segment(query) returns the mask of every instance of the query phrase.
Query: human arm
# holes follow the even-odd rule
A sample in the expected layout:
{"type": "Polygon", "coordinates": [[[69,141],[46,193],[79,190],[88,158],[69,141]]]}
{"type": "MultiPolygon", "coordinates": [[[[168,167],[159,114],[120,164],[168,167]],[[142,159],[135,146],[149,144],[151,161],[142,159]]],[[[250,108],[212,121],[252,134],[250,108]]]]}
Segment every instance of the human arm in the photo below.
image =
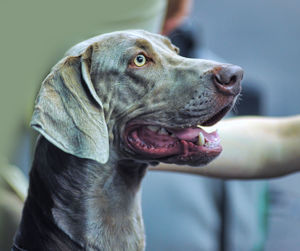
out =
{"type": "Polygon", "coordinates": [[[242,117],[229,119],[219,122],[216,126],[220,135],[223,151],[218,158],[207,166],[197,168],[193,167],[164,164],[163,163],[150,169],[155,170],[160,170],[173,171],[196,174],[211,177],[249,179],[258,178],[268,178],[280,176],[295,172],[300,170],[300,115],[297,116],[281,118],[251,117],[242,117]]]}
{"type": "Polygon", "coordinates": [[[190,12],[192,4],[192,0],[169,0],[167,6],[166,14],[164,24],[162,29],[162,33],[163,35],[167,35],[171,33],[176,27],[180,26],[180,25],[188,15],[190,12]]]}

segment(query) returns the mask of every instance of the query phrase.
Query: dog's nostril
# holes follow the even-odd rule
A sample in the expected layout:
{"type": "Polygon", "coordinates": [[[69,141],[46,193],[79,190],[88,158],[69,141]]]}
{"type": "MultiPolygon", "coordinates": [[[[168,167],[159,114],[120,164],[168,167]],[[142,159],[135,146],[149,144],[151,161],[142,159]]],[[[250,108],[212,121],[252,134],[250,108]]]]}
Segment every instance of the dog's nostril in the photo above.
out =
{"type": "Polygon", "coordinates": [[[232,76],[229,83],[227,84],[234,83],[237,81],[237,76],[235,75],[233,76],[232,76]]]}
{"type": "Polygon", "coordinates": [[[224,93],[225,94],[235,95],[238,89],[239,91],[240,87],[240,83],[243,77],[243,71],[241,67],[233,65],[226,65],[228,66],[220,67],[216,68],[213,75],[213,81],[218,89],[220,91],[224,93]]]}
{"type": "Polygon", "coordinates": [[[218,73],[214,74],[215,83],[216,81],[217,83],[218,84],[225,85],[230,85],[234,84],[242,79],[243,75],[243,72],[241,68],[237,66],[228,66],[230,67],[225,67],[221,69],[218,73]]]}
{"type": "Polygon", "coordinates": [[[215,82],[216,82],[221,85],[226,85],[224,86],[233,84],[237,81],[237,77],[238,76],[234,75],[229,79],[229,81],[223,78],[221,78],[219,74],[217,74],[213,77],[215,78],[215,82]]]}

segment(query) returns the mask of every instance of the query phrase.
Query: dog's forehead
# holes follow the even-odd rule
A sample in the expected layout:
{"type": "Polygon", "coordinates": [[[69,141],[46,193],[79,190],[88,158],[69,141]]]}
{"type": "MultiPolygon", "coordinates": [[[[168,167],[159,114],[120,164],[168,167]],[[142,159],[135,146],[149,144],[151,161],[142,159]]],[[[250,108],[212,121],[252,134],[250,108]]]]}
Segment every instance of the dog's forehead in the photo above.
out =
{"type": "Polygon", "coordinates": [[[173,46],[171,42],[167,37],[157,34],[141,30],[133,30],[131,31],[123,32],[117,35],[116,39],[119,39],[129,43],[130,44],[134,44],[140,46],[142,46],[146,44],[158,45],[162,46],[163,45],[172,48],[173,46]]]}
{"type": "Polygon", "coordinates": [[[110,48],[114,48],[116,47],[120,50],[135,46],[138,47],[153,47],[151,48],[160,47],[160,48],[165,47],[174,50],[175,47],[167,37],[157,34],[152,33],[142,30],[128,30],[124,31],[120,31],[109,33],[94,37],[90,39],[84,41],[72,47],[65,55],[72,56],[77,56],[81,54],[90,46],[96,47],[100,50],[104,50],[110,48]]]}
{"type": "Polygon", "coordinates": [[[127,31],[115,33],[109,35],[104,37],[103,37],[93,46],[97,46],[99,51],[104,52],[106,50],[110,52],[115,51],[121,53],[127,51],[132,48],[137,48],[144,49],[148,51],[157,51],[161,49],[174,50],[174,46],[172,44],[169,39],[163,36],[140,30],[133,30],[131,31],[127,31]]]}

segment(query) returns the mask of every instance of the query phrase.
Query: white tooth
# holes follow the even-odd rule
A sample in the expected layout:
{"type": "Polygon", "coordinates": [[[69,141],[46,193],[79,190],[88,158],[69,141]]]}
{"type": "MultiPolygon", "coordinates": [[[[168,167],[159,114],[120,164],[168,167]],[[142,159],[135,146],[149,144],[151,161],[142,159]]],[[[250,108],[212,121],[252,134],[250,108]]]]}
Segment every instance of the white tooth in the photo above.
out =
{"type": "Polygon", "coordinates": [[[170,136],[176,138],[176,136],[173,132],[170,136]]]}
{"type": "Polygon", "coordinates": [[[148,129],[154,132],[157,132],[159,129],[159,127],[157,126],[147,126],[148,129]]]}
{"type": "Polygon", "coordinates": [[[199,133],[198,140],[198,144],[199,146],[203,146],[205,143],[205,139],[202,133],[200,131],[199,133]]]}
{"type": "Polygon", "coordinates": [[[168,135],[168,133],[165,128],[161,128],[158,132],[158,134],[164,135],[168,135]]]}

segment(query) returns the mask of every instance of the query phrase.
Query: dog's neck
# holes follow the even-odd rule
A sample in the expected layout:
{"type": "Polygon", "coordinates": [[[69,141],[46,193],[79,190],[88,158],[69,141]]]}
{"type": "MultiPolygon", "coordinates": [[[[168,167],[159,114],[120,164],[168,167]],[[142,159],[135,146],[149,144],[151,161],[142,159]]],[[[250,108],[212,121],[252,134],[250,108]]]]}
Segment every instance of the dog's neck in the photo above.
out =
{"type": "Polygon", "coordinates": [[[41,137],[38,143],[34,161],[30,176],[30,183],[29,194],[24,207],[21,225],[15,239],[16,245],[27,250],[115,250],[144,250],[144,232],[140,199],[140,184],[146,170],[146,164],[138,164],[132,161],[124,161],[114,162],[111,158],[107,164],[101,165],[94,161],[75,157],[60,150],[48,142],[45,138],[41,137]]]}

